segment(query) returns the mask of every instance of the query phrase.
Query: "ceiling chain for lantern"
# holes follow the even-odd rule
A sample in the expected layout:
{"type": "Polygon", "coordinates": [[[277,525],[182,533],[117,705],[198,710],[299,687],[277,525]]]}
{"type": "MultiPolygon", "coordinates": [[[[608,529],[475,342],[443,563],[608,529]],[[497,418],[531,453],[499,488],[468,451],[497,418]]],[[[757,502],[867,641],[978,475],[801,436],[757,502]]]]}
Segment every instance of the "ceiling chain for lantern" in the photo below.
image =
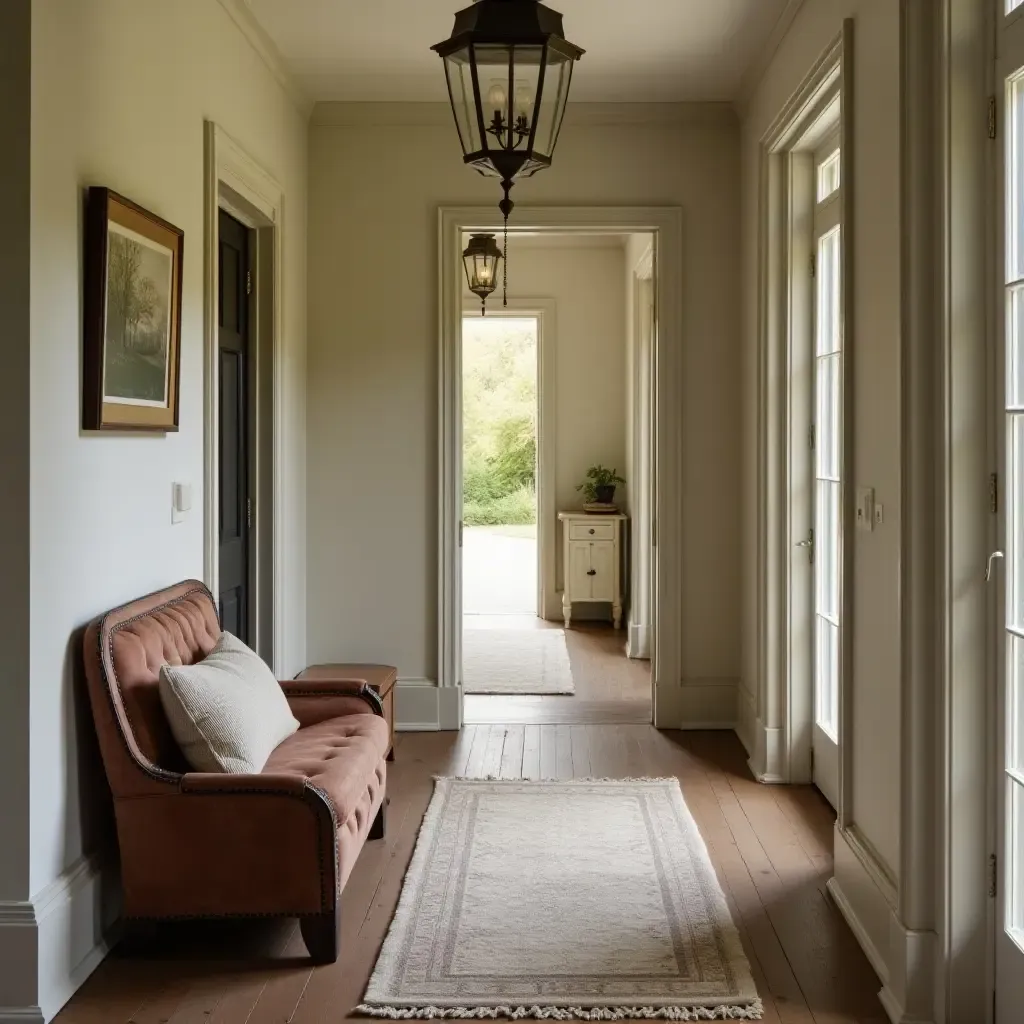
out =
{"type": "Polygon", "coordinates": [[[499,177],[504,194],[499,206],[504,219],[505,261],[504,291],[507,306],[507,224],[514,205],[509,193],[515,182],[551,165],[567,102],[573,67],[585,51],[564,39],[562,15],[536,0],[478,0],[471,6],[457,13],[451,38],[431,48],[443,58],[450,100],[465,162],[485,175],[499,177]]]}

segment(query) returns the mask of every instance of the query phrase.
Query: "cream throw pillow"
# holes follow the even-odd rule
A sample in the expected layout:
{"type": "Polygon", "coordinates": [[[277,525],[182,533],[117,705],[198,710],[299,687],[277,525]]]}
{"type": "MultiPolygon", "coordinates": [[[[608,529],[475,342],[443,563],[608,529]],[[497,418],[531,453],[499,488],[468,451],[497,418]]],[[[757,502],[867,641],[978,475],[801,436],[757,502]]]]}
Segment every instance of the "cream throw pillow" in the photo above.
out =
{"type": "Polygon", "coordinates": [[[166,663],[160,670],[159,695],[173,734],[189,764],[199,772],[259,773],[275,747],[299,728],[280,686],[271,671],[258,655],[232,634],[223,632],[212,651],[201,661],[192,665],[173,666],[166,663]]]}

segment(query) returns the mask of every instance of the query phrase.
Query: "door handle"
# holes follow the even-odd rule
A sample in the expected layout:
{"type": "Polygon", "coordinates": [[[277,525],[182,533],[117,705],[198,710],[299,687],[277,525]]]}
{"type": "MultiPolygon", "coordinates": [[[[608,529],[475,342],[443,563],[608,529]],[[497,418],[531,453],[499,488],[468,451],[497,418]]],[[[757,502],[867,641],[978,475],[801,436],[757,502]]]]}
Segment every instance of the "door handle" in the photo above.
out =
{"type": "Polygon", "coordinates": [[[801,541],[795,543],[795,547],[800,548],[807,549],[809,562],[813,563],[814,559],[814,530],[813,529],[809,529],[807,538],[801,541]]]}
{"type": "Polygon", "coordinates": [[[587,571],[587,576],[592,576],[596,575],[596,570],[592,569],[587,571]]]}
{"type": "Polygon", "coordinates": [[[993,565],[996,560],[1001,560],[1005,557],[1002,551],[997,550],[992,552],[988,557],[985,576],[986,582],[990,582],[993,574],[993,565]]]}

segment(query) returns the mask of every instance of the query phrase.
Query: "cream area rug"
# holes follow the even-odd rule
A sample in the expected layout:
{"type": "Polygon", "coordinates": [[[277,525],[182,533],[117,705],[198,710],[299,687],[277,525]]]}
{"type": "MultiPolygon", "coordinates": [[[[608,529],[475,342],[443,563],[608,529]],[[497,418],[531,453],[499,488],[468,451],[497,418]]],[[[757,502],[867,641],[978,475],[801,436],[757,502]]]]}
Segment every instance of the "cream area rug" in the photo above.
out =
{"type": "Polygon", "coordinates": [[[542,1018],[599,1020],[658,1018],[687,1021],[760,1019],[762,1010],[745,956],[705,846],[675,780],[538,782],[437,780],[394,918],[358,1013],[387,1018],[542,1018]]]}
{"type": "Polygon", "coordinates": [[[463,688],[466,693],[492,694],[573,694],[574,685],[564,631],[560,629],[468,629],[463,631],[463,688]]]}

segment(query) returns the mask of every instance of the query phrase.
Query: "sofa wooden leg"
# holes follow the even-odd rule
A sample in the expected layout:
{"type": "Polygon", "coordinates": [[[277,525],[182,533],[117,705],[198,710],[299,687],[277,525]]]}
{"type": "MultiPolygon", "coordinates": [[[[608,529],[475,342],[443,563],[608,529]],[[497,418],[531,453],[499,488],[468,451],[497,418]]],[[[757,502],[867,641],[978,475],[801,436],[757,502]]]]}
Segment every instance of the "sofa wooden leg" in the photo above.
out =
{"type": "Polygon", "coordinates": [[[340,949],[340,900],[335,903],[334,911],[300,919],[300,928],[303,940],[313,962],[317,964],[329,964],[337,961],[340,949]]]}
{"type": "Polygon", "coordinates": [[[386,812],[387,800],[385,799],[382,803],[374,820],[371,825],[367,836],[368,840],[376,840],[383,839],[385,835],[386,821],[386,812]]]}

